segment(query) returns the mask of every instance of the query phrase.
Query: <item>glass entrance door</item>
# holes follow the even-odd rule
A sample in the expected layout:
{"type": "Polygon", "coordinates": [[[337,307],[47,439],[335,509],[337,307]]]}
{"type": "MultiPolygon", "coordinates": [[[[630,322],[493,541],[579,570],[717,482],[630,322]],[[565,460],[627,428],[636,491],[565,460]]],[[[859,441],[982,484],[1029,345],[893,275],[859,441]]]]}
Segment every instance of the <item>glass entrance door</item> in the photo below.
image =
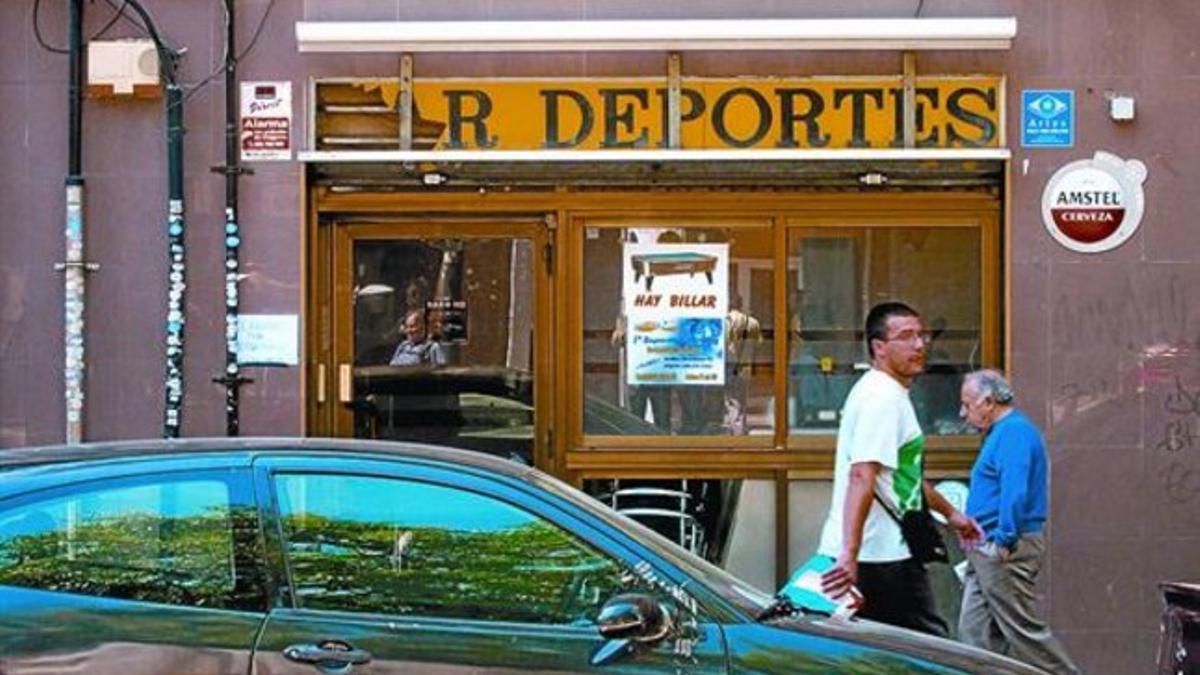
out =
{"type": "Polygon", "coordinates": [[[535,464],[545,411],[537,409],[543,346],[546,342],[541,307],[546,291],[542,223],[432,223],[421,224],[342,226],[337,234],[335,307],[340,409],[336,417],[338,435],[384,440],[411,441],[457,447],[535,464]]]}

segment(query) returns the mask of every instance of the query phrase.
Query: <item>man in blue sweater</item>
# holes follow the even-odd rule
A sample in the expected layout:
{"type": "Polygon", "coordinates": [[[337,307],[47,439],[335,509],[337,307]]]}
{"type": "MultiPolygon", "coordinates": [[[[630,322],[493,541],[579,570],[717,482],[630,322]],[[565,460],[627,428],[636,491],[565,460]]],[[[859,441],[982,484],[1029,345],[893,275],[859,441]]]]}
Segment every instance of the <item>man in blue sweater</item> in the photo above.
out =
{"type": "Polygon", "coordinates": [[[984,543],[967,552],[968,563],[959,624],[959,637],[965,642],[1027,662],[1054,674],[1080,672],[1035,609],[1035,582],[1042,565],[1045,545],[1043,532],[1048,510],[1048,466],[1044,443],[1038,430],[1024,414],[1012,407],[1013,392],[1002,374],[994,370],[979,370],[966,375],[961,390],[961,417],[984,433],[984,441],[972,472],[966,512],[984,530],[984,543]]]}

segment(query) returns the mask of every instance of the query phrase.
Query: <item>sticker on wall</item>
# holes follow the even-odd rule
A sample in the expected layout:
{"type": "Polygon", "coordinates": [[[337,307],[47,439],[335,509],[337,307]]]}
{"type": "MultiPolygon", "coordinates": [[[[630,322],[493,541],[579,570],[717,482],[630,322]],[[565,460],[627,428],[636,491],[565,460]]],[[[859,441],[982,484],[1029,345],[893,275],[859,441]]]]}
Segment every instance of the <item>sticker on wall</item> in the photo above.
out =
{"type": "Polygon", "coordinates": [[[1112,250],[1127,241],[1139,227],[1144,211],[1144,193],[1142,185],[1148,176],[1145,164],[1138,160],[1124,160],[1110,153],[1097,151],[1092,159],[1075,161],[1059,169],[1048,181],[1042,197],[1042,215],[1044,224],[1051,236],[1068,249],[1083,253],[1097,253],[1112,250]]]}
{"type": "Polygon", "coordinates": [[[1075,109],[1074,92],[1070,90],[1023,90],[1021,102],[1022,147],[1048,147],[1069,148],[1074,146],[1075,128],[1075,109]]]}
{"type": "Polygon", "coordinates": [[[286,161],[292,158],[291,132],[292,112],[291,82],[242,82],[241,87],[241,161],[286,161]]]}
{"type": "Polygon", "coordinates": [[[725,318],[728,308],[728,244],[648,244],[626,243],[623,255],[623,306],[626,324],[626,370],[628,385],[723,385],[725,381],[725,318]]]}

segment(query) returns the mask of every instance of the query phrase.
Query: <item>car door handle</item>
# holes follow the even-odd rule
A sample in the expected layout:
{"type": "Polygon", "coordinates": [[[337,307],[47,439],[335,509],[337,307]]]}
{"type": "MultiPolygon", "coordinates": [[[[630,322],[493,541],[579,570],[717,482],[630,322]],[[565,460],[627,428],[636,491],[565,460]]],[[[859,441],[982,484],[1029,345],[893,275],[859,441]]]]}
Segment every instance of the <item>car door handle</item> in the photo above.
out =
{"type": "Polygon", "coordinates": [[[337,667],[342,666],[362,665],[371,661],[372,657],[370,653],[364,650],[355,649],[349,644],[339,641],[327,641],[319,644],[297,644],[286,647],[282,652],[284,657],[292,661],[296,662],[337,667]]]}

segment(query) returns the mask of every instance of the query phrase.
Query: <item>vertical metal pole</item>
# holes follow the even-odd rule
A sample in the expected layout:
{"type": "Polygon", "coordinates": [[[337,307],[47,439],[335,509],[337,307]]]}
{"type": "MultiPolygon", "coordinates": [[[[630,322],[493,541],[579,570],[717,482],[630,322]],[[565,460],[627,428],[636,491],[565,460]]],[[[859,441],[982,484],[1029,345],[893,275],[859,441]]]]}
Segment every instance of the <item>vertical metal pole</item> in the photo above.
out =
{"type": "Polygon", "coordinates": [[[185,316],[186,269],[185,260],[183,164],[183,91],[177,83],[171,81],[166,89],[167,123],[168,201],[168,247],[169,269],[168,304],[166,331],[166,352],[167,356],[165,386],[164,438],[179,437],[182,418],[183,388],[184,384],[183,359],[185,316]]]}
{"type": "Polygon", "coordinates": [[[903,55],[903,140],[905,148],[914,148],[916,144],[915,140],[916,130],[915,82],[916,72],[916,52],[906,51],[903,55]]]}
{"type": "Polygon", "coordinates": [[[137,13],[155,45],[161,70],[166,80],[166,112],[168,191],[168,217],[167,221],[169,278],[166,329],[166,371],[164,383],[165,400],[163,433],[166,438],[179,437],[182,418],[183,390],[183,369],[186,278],[184,224],[183,106],[184,100],[183,91],[176,79],[176,54],[169,49],[162,40],[152,19],[138,0],[125,0],[125,4],[137,13]]]}
{"type": "Polygon", "coordinates": [[[414,109],[413,100],[413,56],[409,52],[401,55],[400,66],[401,73],[400,82],[399,105],[400,150],[411,150],[413,146],[414,109]]]}
{"type": "Polygon", "coordinates": [[[681,55],[677,52],[671,52],[668,57],[668,94],[667,101],[668,111],[667,148],[672,149],[678,149],[682,147],[681,140],[681,93],[682,89],[681,76],[681,55]]]}
{"type": "Polygon", "coordinates": [[[84,188],[82,177],[68,177],[66,187],[66,198],[65,263],[62,267],[65,274],[64,320],[65,332],[65,352],[64,373],[66,416],[65,443],[70,444],[80,444],[84,439],[85,363],[84,316],[85,300],[84,236],[83,205],[84,188]]]}
{"type": "Polygon", "coordinates": [[[225,387],[226,436],[239,436],[239,401],[240,386],[245,380],[241,377],[238,356],[239,279],[240,273],[239,251],[241,239],[238,211],[238,180],[240,171],[238,116],[238,91],[235,44],[235,0],[226,0],[227,14],[225,80],[226,146],[225,174],[226,200],[224,234],[225,270],[225,367],[223,375],[219,380],[225,387]]]}
{"type": "Polygon", "coordinates": [[[80,444],[84,437],[85,362],[84,321],[85,295],[84,228],[84,180],[81,174],[82,84],[82,44],[83,0],[71,0],[69,10],[69,117],[68,174],[65,181],[66,216],[65,221],[65,261],[61,266],[64,272],[64,329],[65,359],[64,363],[65,439],[67,444],[80,444]]]}
{"type": "Polygon", "coordinates": [[[70,0],[69,15],[69,128],[69,164],[68,168],[69,178],[78,178],[81,172],[81,150],[83,53],[82,48],[83,0],[70,0]]]}
{"type": "Polygon", "coordinates": [[[775,586],[783,586],[790,574],[790,484],[786,470],[775,472],[774,491],[775,525],[775,586]]]}

